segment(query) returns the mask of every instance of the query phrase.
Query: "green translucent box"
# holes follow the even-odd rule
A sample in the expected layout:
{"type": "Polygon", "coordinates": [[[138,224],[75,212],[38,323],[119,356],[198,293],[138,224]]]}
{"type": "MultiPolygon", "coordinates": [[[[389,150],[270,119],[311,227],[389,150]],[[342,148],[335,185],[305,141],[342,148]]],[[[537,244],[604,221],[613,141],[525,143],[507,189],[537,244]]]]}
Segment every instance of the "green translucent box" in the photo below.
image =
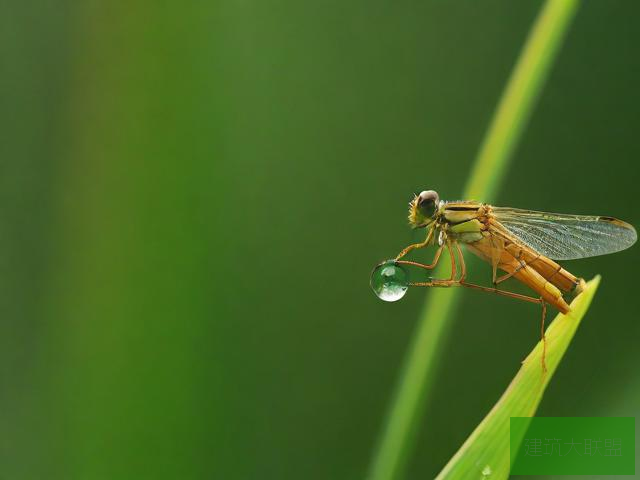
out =
{"type": "Polygon", "coordinates": [[[512,475],[635,475],[635,417],[510,417],[510,458],[512,475]]]}

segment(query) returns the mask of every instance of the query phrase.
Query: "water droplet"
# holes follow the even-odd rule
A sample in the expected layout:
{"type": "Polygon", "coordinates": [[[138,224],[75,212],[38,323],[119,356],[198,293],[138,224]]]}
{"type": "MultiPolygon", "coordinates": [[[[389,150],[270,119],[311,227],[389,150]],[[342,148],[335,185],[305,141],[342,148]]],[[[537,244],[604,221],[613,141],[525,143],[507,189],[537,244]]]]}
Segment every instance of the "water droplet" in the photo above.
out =
{"type": "Polygon", "coordinates": [[[370,283],[373,290],[378,297],[384,301],[393,302],[402,298],[406,293],[408,286],[408,274],[401,266],[397,264],[395,260],[388,260],[376,266],[371,275],[370,283]]]}
{"type": "Polygon", "coordinates": [[[488,465],[486,465],[482,471],[483,479],[487,478],[492,474],[492,470],[490,466],[488,465]]]}

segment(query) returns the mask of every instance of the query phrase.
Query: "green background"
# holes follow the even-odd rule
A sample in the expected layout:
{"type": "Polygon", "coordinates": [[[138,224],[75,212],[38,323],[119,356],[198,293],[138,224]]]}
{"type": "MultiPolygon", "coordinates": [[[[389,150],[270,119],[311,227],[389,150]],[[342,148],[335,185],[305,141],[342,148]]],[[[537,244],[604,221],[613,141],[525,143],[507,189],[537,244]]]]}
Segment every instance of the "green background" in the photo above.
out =
{"type": "MultiPolygon", "coordinates": [[[[10,0],[0,3],[0,153],[0,478],[17,479],[221,478],[226,479],[350,479],[364,477],[425,293],[414,289],[400,303],[384,304],[368,288],[371,267],[418,238],[406,225],[406,205],[414,192],[433,187],[446,199],[458,198],[503,86],[541,3],[536,1],[347,1],[302,2],[290,0],[195,2],[10,0]]],[[[638,2],[585,2],[579,12],[509,170],[497,204],[533,209],[616,216],[637,225],[640,86],[638,2]]],[[[437,391],[425,408],[429,428],[422,430],[408,469],[409,478],[430,478],[437,473],[498,398],[538,338],[539,307],[471,291],[464,293],[439,374],[437,391]]],[[[640,408],[638,296],[636,274],[640,251],[637,246],[621,254],[565,263],[570,271],[586,278],[602,273],[602,285],[540,407],[540,416],[635,416],[640,408]]],[[[476,280],[489,281],[490,267],[470,261],[476,280]]]]}

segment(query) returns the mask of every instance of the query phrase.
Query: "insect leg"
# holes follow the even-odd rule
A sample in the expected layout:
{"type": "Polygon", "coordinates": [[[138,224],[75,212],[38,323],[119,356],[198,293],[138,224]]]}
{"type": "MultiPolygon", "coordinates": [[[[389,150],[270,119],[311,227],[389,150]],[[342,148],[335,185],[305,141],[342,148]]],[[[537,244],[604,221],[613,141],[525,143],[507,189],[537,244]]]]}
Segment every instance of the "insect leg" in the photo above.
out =
{"type": "Polygon", "coordinates": [[[497,285],[496,279],[498,266],[500,262],[501,256],[504,249],[504,243],[498,247],[497,243],[496,245],[497,239],[493,235],[489,237],[489,239],[492,247],[490,252],[491,254],[492,278],[492,282],[494,286],[497,285]]]}
{"type": "Polygon", "coordinates": [[[423,264],[418,262],[402,260],[397,260],[397,263],[400,264],[409,265],[418,267],[431,270],[438,264],[441,254],[444,248],[444,245],[442,245],[437,250],[432,263],[428,265],[423,264]]]}
{"type": "Polygon", "coordinates": [[[435,231],[435,227],[431,227],[428,233],[426,238],[423,242],[410,245],[406,247],[397,255],[396,260],[399,260],[411,251],[415,249],[422,248],[428,245],[432,240],[435,231]]]}
{"type": "Polygon", "coordinates": [[[439,280],[435,279],[425,282],[413,282],[409,283],[410,286],[433,287],[456,287],[460,286],[500,295],[532,303],[539,304],[543,302],[540,298],[532,297],[517,293],[479,285],[466,282],[467,281],[445,280],[439,280]]]}
{"type": "Polygon", "coordinates": [[[525,301],[531,303],[542,303],[542,299],[521,294],[504,290],[500,290],[494,287],[487,287],[475,284],[469,283],[465,281],[458,282],[458,284],[465,287],[475,289],[500,295],[525,301]]]}
{"type": "Polygon", "coordinates": [[[451,242],[447,242],[447,248],[449,252],[450,256],[451,264],[451,270],[450,281],[455,281],[457,270],[455,257],[451,242]]]}
{"type": "Polygon", "coordinates": [[[408,283],[409,286],[426,287],[452,287],[461,286],[459,282],[454,280],[442,280],[435,279],[425,282],[412,282],[408,283]]]}
{"type": "Polygon", "coordinates": [[[543,351],[541,361],[542,370],[544,375],[547,371],[546,364],[546,346],[545,323],[547,308],[546,303],[543,298],[537,298],[503,290],[499,290],[496,288],[492,288],[486,287],[464,282],[459,282],[459,285],[483,291],[490,292],[509,297],[533,303],[537,303],[541,304],[542,308],[541,331],[541,338],[543,345],[543,351]]]}
{"type": "Polygon", "coordinates": [[[458,242],[454,242],[457,251],[459,262],[460,262],[461,272],[459,280],[460,282],[464,282],[466,278],[466,265],[464,259],[464,257],[462,251],[458,242]]]}
{"type": "MultiPolygon", "coordinates": [[[[539,253],[530,263],[521,259],[522,250],[518,256],[518,257],[511,256],[516,259],[519,263],[519,265],[513,272],[505,274],[495,280],[496,285],[501,283],[507,280],[527,266],[532,264],[536,260],[541,257],[539,253]]],[[[511,253],[507,251],[507,253],[511,253]]]]}
{"type": "Polygon", "coordinates": [[[398,260],[395,262],[401,265],[409,265],[430,270],[434,268],[437,264],[444,248],[446,246],[450,254],[451,266],[451,277],[447,280],[434,279],[427,282],[421,282],[411,283],[408,285],[416,286],[452,286],[449,284],[456,283],[455,278],[457,271],[456,263],[454,253],[451,245],[448,241],[447,244],[440,246],[437,251],[434,260],[431,264],[427,265],[412,261],[398,260]],[[447,282],[447,285],[443,284],[447,282]]]}
{"type": "MultiPolygon", "coordinates": [[[[495,287],[487,287],[467,282],[463,279],[456,281],[452,279],[448,280],[433,280],[426,282],[415,282],[409,283],[410,286],[433,287],[454,287],[461,286],[486,292],[493,293],[503,296],[512,298],[526,302],[540,304],[542,308],[542,314],[540,331],[543,348],[541,364],[543,375],[547,373],[546,360],[546,352],[547,348],[545,330],[545,324],[547,309],[547,305],[543,298],[533,297],[505,290],[500,290],[495,287]]],[[[461,259],[462,258],[459,245],[455,244],[461,259]]],[[[464,274],[464,267],[461,266],[464,274]]]]}

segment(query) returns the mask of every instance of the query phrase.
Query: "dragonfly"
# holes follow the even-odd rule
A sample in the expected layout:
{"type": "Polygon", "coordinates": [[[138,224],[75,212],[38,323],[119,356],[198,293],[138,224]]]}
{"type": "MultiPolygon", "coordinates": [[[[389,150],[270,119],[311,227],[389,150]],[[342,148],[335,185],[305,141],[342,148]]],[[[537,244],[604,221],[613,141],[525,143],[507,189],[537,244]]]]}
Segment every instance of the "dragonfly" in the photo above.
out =
{"type": "Polygon", "coordinates": [[[636,243],[637,235],[632,225],[612,217],[562,214],[495,206],[473,201],[442,201],[436,191],[427,190],[415,195],[409,205],[409,222],[412,227],[426,230],[425,241],[407,246],[394,259],[395,265],[408,265],[428,270],[434,269],[438,264],[444,251],[448,252],[451,264],[451,274],[449,279],[429,279],[423,282],[409,282],[407,286],[430,287],[450,287],[461,286],[493,293],[542,305],[541,334],[545,350],[544,324],[547,304],[551,305],[564,314],[571,312],[566,296],[579,294],[585,287],[585,281],[562,267],[558,261],[586,258],[621,251],[636,243]],[[492,287],[469,283],[466,279],[467,271],[461,245],[490,264],[492,269],[492,287]],[[409,252],[437,244],[434,260],[428,264],[403,259],[409,252]],[[501,284],[512,277],[533,291],[536,295],[525,295],[498,288],[501,284]]]}

